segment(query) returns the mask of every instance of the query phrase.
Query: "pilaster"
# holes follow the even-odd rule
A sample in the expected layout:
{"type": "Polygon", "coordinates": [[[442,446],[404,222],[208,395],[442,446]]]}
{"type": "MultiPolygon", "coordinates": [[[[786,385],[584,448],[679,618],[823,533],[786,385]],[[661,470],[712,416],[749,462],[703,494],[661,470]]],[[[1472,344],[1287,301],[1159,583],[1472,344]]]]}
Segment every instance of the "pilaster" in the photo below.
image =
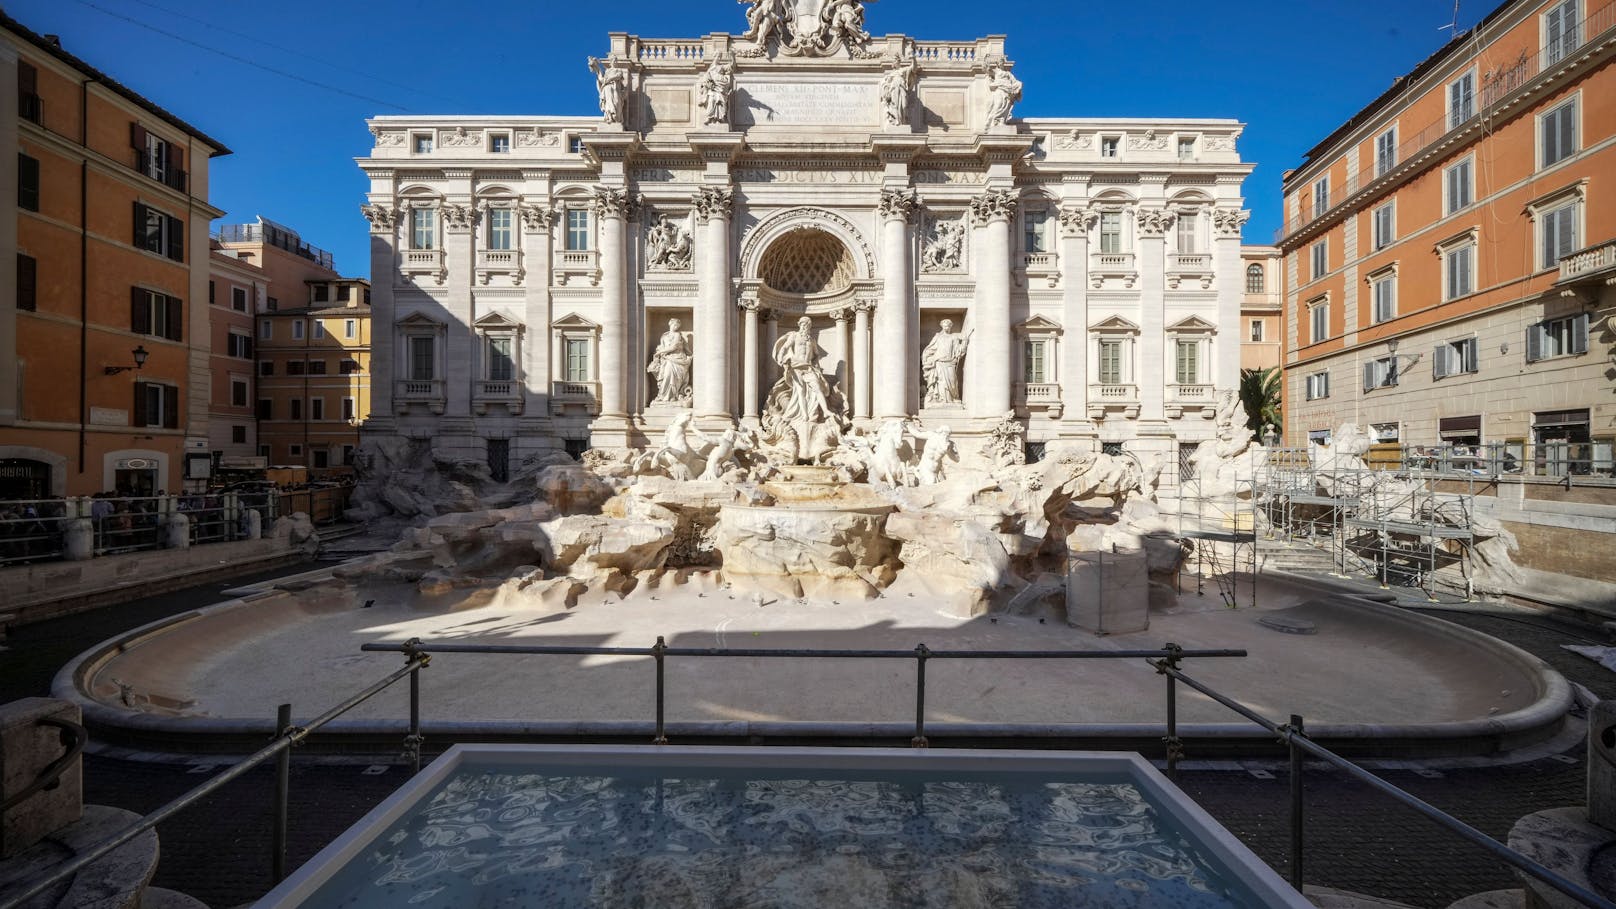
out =
{"type": "Polygon", "coordinates": [[[447,298],[442,301],[450,316],[445,341],[446,353],[444,367],[446,406],[445,415],[454,418],[470,418],[475,365],[478,360],[472,324],[475,320],[471,291],[474,278],[474,235],[480,212],[471,194],[470,171],[452,171],[445,174],[452,182],[450,193],[441,208],[444,253],[448,280],[442,289],[447,298]]]}
{"type": "Polygon", "coordinates": [[[1012,366],[1012,337],[1010,319],[1011,285],[1011,223],[1017,207],[1016,195],[1009,188],[990,189],[971,201],[971,211],[977,229],[976,292],[970,325],[974,332],[967,354],[969,380],[965,395],[969,416],[983,420],[1001,418],[1011,408],[1012,366]]]}
{"type": "Polygon", "coordinates": [[[728,426],[734,421],[730,398],[732,331],[730,265],[730,221],[735,194],[729,187],[705,186],[697,192],[692,201],[701,234],[701,241],[697,251],[700,258],[698,304],[694,317],[695,326],[693,392],[695,415],[705,424],[728,426]]]}
{"type": "Polygon", "coordinates": [[[1060,210],[1061,267],[1064,272],[1062,321],[1064,333],[1060,343],[1059,374],[1063,413],[1062,436],[1094,436],[1096,427],[1088,418],[1089,370],[1088,366],[1089,284],[1089,234],[1099,218],[1098,212],[1088,208],[1084,202],[1080,201],[1060,210]]]}
{"type": "Polygon", "coordinates": [[[390,435],[395,424],[394,394],[397,375],[396,288],[399,273],[398,250],[401,231],[407,229],[405,212],[395,201],[395,177],[393,171],[370,171],[372,183],[368,204],[362,207],[362,213],[369,224],[370,256],[370,272],[372,276],[370,376],[371,412],[364,420],[363,431],[390,435]]]}
{"type": "Polygon", "coordinates": [[[917,385],[912,362],[914,355],[911,343],[914,275],[910,223],[918,200],[913,189],[902,187],[883,190],[880,202],[881,239],[882,303],[875,313],[875,345],[880,354],[876,367],[875,416],[881,419],[903,419],[910,415],[911,390],[917,385]]]}
{"type": "MultiPolygon", "coordinates": [[[[6,201],[12,216],[0,217],[0,287],[7,291],[0,294],[0,421],[0,425],[12,425],[19,417],[19,352],[17,344],[16,263],[18,238],[15,201],[18,197],[17,170],[11,164],[18,152],[18,93],[9,89],[0,92],[0,158],[5,164],[0,170],[0,198],[6,201]]],[[[18,83],[16,48],[0,37],[0,85],[15,87],[18,83]]]]}
{"type": "Polygon", "coordinates": [[[550,293],[554,230],[558,212],[547,202],[548,186],[532,186],[534,179],[541,180],[549,175],[525,175],[528,188],[536,191],[532,199],[523,199],[518,208],[521,230],[521,247],[525,270],[530,278],[524,282],[524,320],[526,335],[523,351],[524,393],[524,424],[532,426],[540,421],[547,426],[550,411],[549,402],[552,391],[551,339],[553,316],[553,303],[550,293]]]}
{"type": "Polygon", "coordinates": [[[1214,356],[1212,383],[1217,390],[1238,390],[1240,381],[1240,353],[1242,337],[1241,306],[1244,287],[1244,276],[1241,249],[1243,227],[1250,217],[1250,212],[1235,208],[1217,208],[1213,213],[1215,287],[1217,295],[1217,335],[1213,342],[1214,356]]]}
{"type": "Polygon", "coordinates": [[[1177,218],[1173,212],[1164,208],[1140,207],[1136,221],[1141,313],[1140,348],[1137,352],[1137,379],[1140,401],[1140,434],[1165,433],[1165,393],[1168,377],[1164,276],[1166,267],[1165,252],[1165,237],[1177,218]]]}

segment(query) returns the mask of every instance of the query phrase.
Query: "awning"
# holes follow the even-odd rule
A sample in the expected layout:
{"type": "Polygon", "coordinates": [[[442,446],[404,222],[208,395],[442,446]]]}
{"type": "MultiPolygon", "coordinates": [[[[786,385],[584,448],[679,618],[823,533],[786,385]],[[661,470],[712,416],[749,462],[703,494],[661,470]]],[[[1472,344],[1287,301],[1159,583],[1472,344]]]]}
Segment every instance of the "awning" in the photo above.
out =
{"type": "Polygon", "coordinates": [[[1538,427],[1587,425],[1590,421],[1590,412],[1587,408],[1578,410],[1571,410],[1540,412],[1534,414],[1533,426],[1538,427]]]}
{"type": "Polygon", "coordinates": [[[1445,440],[1457,438],[1479,438],[1481,431],[1481,415],[1476,415],[1468,416],[1441,418],[1439,422],[1439,437],[1445,440]]]}

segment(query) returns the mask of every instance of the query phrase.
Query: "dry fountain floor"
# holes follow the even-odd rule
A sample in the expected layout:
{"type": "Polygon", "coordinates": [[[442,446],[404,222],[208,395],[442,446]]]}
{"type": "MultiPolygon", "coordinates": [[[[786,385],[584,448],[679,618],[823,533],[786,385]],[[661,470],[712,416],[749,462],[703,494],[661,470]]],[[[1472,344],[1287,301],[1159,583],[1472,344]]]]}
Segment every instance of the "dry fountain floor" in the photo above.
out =
{"type": "MultiPolygon", "coordinates": [[[[312,714],[402,664],[399,655],[359,653],[362,643],[421,640],[495,644],[649,646],[661,635],[675,647],[911,649],[922,642],[934,650],[1143,649],[1173,641],[1187,648],[1244,648],[1248,658],[1190,661],[1185,671],[1274,718],[1303,713],[1311,726],[1349,724],[1404,727],[1484,720],[1528,708],[1548,692],[1543,664],[1451,625],[1383,607],[1320,601],[1318,589],[1264,577],[1257,608],[1226,609],[1210,581],[1205,596],[1183,593],[1174,609],[1153,613],[1149,632],[1105,637],[1068,627],[1054,615],[962,619],[938,612],[901,584],[881,599],[865,602],[764,600],[718,587],[641,588],[626,597],[590,592],[569,610],[497,601],[479,606],[427,599],[408,586],[350,588],[331,583],[219,606],[182,625],[127,645],[89,675],[98,700],[114,705],[123,697],[152,712],[222,719],[261,720],[283,701],[295,704],[299,718],[312,714]],[[1283,609],[1317,624],[1316,635],[1285,634],[1258,625],[1260,616],[1283,609]]],[[[666,669],[669,721],[892,723],[912,720],[914,661],[796,660],[670,658],[666,669]]],[[[653,716],[653,663],[643,657],[439,655],[423,676],[423,714],[428,722],[647,721],[653,716]]],[[[1096,661],[933,661],[928,668],[928,721],[1003,724],[1161,724],[1164,712],[1163,681],[1141,660],[1096,661]]],[[[1194,692],[1182,691],[1181,723],[1230,723],[1233,715],[1194,692]]],[[[357,709],[355,719],[403,718],[408,710],[402,685],[357,709]]]]}

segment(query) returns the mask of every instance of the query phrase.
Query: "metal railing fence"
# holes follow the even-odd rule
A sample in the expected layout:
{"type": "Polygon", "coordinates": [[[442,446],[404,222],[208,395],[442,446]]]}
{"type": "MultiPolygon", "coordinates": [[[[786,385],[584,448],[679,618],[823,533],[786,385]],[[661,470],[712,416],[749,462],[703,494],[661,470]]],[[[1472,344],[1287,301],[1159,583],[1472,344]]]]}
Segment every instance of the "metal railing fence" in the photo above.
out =
{"type": "Polygon", "coordinates": [[[66,549],[62,523],[69,514],[65,500],[55,499],[38,500],[14,500],[0,502],[0,565],[59,560],[66,549]]]}
{"type": "Polygon", "coordinates": [[[1616,904],[1559,874],[1460,820],[1316,743],[1306,733],[1303,716],[1291,715],[1287,724],[1275,723],[1247,706],[1186,675],[1175,665],[1159,660],[1151,662],[1158,672],[1168,677],[1170,685],[1181,683],[1273,734],[1289,751],[1290,777],[1290,881],[1299,892],[1303,889],[1304,877],[1306,802],[1303,781],[1304,755],[1321,760],[1381,793],[1388,796],[1524,874],[1585,905],[1599,909],[1616,909],[1616,904]]]}

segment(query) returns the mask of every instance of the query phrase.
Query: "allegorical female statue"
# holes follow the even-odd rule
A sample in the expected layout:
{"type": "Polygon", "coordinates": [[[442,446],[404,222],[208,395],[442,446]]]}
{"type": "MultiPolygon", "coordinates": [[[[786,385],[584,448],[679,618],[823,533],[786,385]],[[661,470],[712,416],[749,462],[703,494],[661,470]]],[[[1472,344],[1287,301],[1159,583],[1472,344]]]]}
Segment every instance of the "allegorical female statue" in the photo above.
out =
{"type": "Polygon", "coordinates": [[[961,367],[969,345],[970,335],[962,336],[953,333],[953,321],[945,319],[941,323],[940,330],[923,351],[922,360],[925,404],[957,404],[961,402],[961,367]]]}
{"type": "Polygon", "coordinates": [[[656,381],[657,389],[653,404],[689,404],[692,396],[691,386],[692,360],[690,340],[681,330],[681,322],[677,319],[669,319],[667,332],[663,334],[647,370],[656,381]]]}
{"type": "Polygon", "coordinates": [[[629,77],[627,71],[607,66],[603,61],[591,56],[587,59],[591,70],[596,76],[598,97],[603,117],[607,123],[623,123],[624,101],[629,77]]]}

